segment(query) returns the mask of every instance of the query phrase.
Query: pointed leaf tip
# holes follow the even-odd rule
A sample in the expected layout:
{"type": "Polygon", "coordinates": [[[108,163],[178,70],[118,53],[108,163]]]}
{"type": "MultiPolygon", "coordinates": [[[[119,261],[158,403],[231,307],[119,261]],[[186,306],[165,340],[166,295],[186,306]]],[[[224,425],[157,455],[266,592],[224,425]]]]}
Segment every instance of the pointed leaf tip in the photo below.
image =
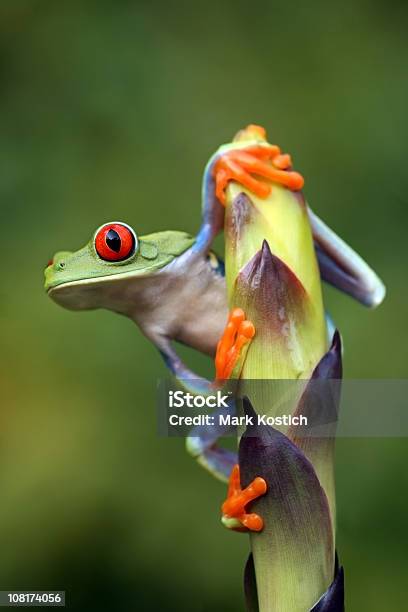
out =
{"type": "Polygon", "coordinates": [[[258,325],[264,323],[268,328],[272,327],[280,336],[283,323],[282,318],[285,312],[287,317],[294,317],[299,321],[304,319],[306,310],[310,306],[308,296],[302,283],[285,262],[272,253],[267,241],[263,240],[262,247],[240,271],[236,280],[236,287],[235,301],[250,315],[254,317],[258,325]]]}
{"type": "Polygon", "coordinates": [[[256,418],[256,413],[248,397],[249,396],[244,396],[243,399],[243,408],[245,416],[249,417],[256,418]]]}
{"type": "Polygon", "coordinates": [[[330,348],[317,365],[312,374],[311,380],[321,379],[325,380],[332,379],[342,379],[342,346],[340,333],[336,329],[333,335],[332,342],[330,348]]]}
{"type": "Polygon", "coordinates": [[[262,256],[265,257],[270,257],[272,260],[272,253],[270,249],[268,241],[265,238],[262,243],[262,256]]]}

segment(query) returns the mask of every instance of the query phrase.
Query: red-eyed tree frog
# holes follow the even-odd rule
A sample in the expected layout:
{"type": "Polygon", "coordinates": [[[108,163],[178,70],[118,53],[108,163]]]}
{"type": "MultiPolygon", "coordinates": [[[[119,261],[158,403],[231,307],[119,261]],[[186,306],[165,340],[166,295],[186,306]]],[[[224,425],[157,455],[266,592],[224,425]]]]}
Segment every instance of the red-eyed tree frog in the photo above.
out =
{"type": "MultiPolygon", "coordinates": [[[[268,183],[278,183],[295,193],[300,205],[306,209],[322,279],[369,307],[374,307],[382,301],[385,291],[382,282],[368,265],[340,238],[313,213],[302,195],[303,178],[292,170],[290,157],[280,153],[279,148],[266,142],[262,128],[249,125],[243,138],[239,136],[231,143],[221,146],[208,162],[204,173],[202,191],[202,223],[196,238],[179,231],[166,231],[140,236],[127,224],[119,221],[105,223],[94,232],[89,243],[76,252],[64,251],[56,253],[45,270],[45,290],[54,301],[67,308],[77,310],[104,308],[130,317],[159,350],[172,374],[185,386],[189,385],[196,392],[207,392],[213,385],[190,370],[177,355],[173,342],[180,342],[210,356],[216,356],[216,379],[226,379],[239,359],[242,347],[251,340],[254,331],[242,311],[236,310],[228,317],[228,303],[223,263],[211,250],[213,240],[224,227],[224,193],[231,181],[261,198],[270,193],[268,183]]],[[[216,446],[216,437],[224,432],[215,430],[211,436],[192,436],[188,441],[188,448],[207,469],[220,478],[227,479],[236,460],[235,454],[216,446]]],[[[296,232],[288,236],[287,228],[283,226],[281,241],[292,239],[296,232]]]]}

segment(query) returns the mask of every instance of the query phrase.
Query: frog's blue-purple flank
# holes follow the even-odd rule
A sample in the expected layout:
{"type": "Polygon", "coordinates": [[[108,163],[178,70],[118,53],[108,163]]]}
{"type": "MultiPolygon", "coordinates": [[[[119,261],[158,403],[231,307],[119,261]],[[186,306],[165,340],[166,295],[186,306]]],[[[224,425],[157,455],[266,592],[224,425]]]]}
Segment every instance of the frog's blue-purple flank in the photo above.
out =
{"type": "MultiPolygon", "coordinates": [[[[161,352],[167,366],[182,386],[196,393],[207,393],[233,378],[241,393],[249,396],[242,407],[247,416],[278,416],[280,406],[266,381],[294,380],[300,390],[291,407],[291,413],[328,418],[336,422],[341,374],[341,339],[323,308],[321,278],[368,306],[378,306],[385,294],[384,286],[367,264],[311,211],[302,194],[303,177],[292,169],[291,157],[266,141],[265,131],[258,126],[247,126],[230,144],[222,146],[211,158],[204,173],[202,225],[196,239],[181,231],[163,231],[140,237],[128,224],[118,221],[101,224],[85,247],[75,252],[58,252],[45,270],[47,294],[59,304],[72,309],[106,308],[130,317],[161,352]],[[188,368],[175,351],[174,340],[215,357],[216,373],[214,381],[205,380],[188,368]],[[225,277],[223,264],[211,250],[213,239],[223,228],[225,240],[225,277]],[[330,392],[321,394],[314,383],[328,380],[330,392]]],[[[252,552],[245,571],[245,588],[248,610],[291,612],[342,610],[344,606],[343,570],[338,568],[335,551],[335,504],[333,470],[334,432],[317,438],[294,426],[279,430],[255,421],[240,438],[238,455],[219,446],[217,441],[229,427],[194,430],[187,442],[188,451],[213,475],[230,483],[222,519],[225,526],[250,533],[252,552]]]]}

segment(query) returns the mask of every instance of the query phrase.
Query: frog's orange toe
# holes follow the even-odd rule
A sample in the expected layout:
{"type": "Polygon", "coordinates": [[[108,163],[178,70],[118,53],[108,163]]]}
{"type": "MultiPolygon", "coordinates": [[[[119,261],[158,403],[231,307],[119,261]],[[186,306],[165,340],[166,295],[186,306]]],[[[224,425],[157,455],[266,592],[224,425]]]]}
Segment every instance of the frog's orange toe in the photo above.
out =
{"type": "Polygon", "coordinates": [[[255,513],[248,514],[243,514],[240,519],[242,524],[247,530],[259,532],[263,529],[263,520],[260,516],[255,513]]]}
{"type": "Polygon", "coordinates": [[[221,509],[222,511],[224,524],[232,526],[231,528],[239,531],[248,530],[257,532],[263,530],[263,520],[257,513],[246,513],[246,505],[252,501],[265,494],[267,490],[267,483],[263,478],[259,477],[255,478],[245,489],[241,489],[239,464],[236,464],[231,472],[227,498],[222,505],[221,509]]]}
{"type": "Polygon", "coordinates": [[[233,140],[235,142],[239,141],[252,140],[257,140],[266,141],[267,137],[266,130],[262,126],[254,124],[250,124],[238,132],[235,136],[233,140]]]}
{"type": "Polygon", "coordinates": [[[261,139],[266,141],[267,136],[265,128],[259,125],[253,124],[249,124],[251,125],[248,125],[245,131],[250,135],[254,134],[257,138],[261,139]]]}
{"type": "Polygon", "coordinates": [[[225,380],[229,378],[241,354],[243,348],[251,341],[255,334],[255,328],[252,322],[246,319],[244,311],[239,308],[234,308],[231,312],[222,337],[217,346],[215,361],[216,375],[216,380],[225,380]]]}
{"type": "Polygon", "coordinates": [[[243,148],[230,150],[221,155],[215,164],[213,169],[216,187],[216,197],[225,207],[226,201],[225,191],[230,181],[234,181],[240,184],[261,198],[265,198],[270,194],[271,188],[270,184],[253,176],[254,175],[282,185],[292,190],[300,190],[304,184],[304,179],[300,174],[290,169],[292,163],[290,155],[282,154],[278,146],[265,143],[252,145],[243,148]]]}

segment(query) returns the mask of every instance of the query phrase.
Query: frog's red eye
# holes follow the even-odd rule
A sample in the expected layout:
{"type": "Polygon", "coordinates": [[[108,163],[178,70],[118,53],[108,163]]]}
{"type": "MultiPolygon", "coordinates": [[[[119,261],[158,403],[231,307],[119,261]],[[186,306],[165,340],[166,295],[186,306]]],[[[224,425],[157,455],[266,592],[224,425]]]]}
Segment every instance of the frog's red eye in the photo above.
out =
{"type": "Polygon", "coordinates": [[[135,252],[137,244],[137,238],[132,229],[126,225],[119,223],[110,223],[101,227],[97,232],[95,238],[95,249],[100,258],[107,261],[122,261],[127,259],[135,252]]]}

